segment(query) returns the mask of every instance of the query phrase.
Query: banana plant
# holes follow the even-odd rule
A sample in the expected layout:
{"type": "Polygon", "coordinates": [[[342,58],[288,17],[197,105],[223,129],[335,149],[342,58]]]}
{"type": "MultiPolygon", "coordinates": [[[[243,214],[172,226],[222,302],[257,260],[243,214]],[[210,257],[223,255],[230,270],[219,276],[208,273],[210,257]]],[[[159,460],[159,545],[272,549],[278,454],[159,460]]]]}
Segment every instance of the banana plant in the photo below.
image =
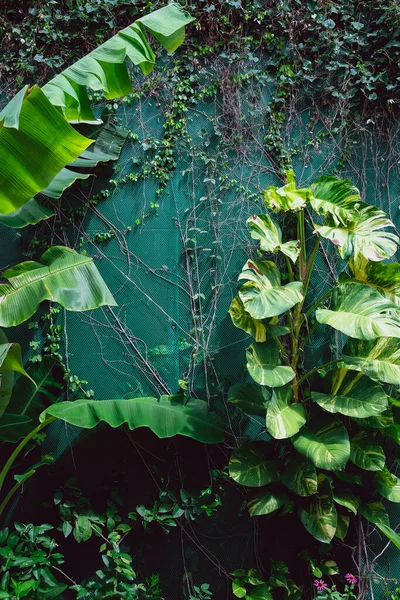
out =
{"type": "Polygon", "coordinates": [[[352,516],[360,515],[372,523],[400,549],[400,537],[390,526],[389,517],[382,500],[400,503],[400,481],[393,471],[399,456],[400,430],[398,388],[400,384],[400,264],[381,262],[392,258],[400,242],[393,224],[383,211],[364,202],[351,181],[323,175],[307,188],[297,188],[293,172],[288,172],[286,184],[281,187],[270,186],[265,192],[266,214],[252,216],[247,220],[251,237],[259,242],[255,257],[247,260],[239,277],[240,286],[230,308],[232,323],[254,338],[246,353],[248,374],[253,381],[237,384],[229,390],[228,400],[244,413],[263,420],[266,431],[277,443],[248,440],[234,451],[230,460],[230,475],[234,481],[249,488],[248,509],[251,516],[295,514],[311,536],[323,543],[330,543],[334,537],[344,541],[352,516]],[[333,243],[327,253],[337,250],[344,266],[334,285],[323,287],[313,271],[321,243],[333,243]],[[343,349],[309,364],[310,344],[324,327],[337,336],[337,347],[343,349]],[[284,240],[279,225],[272,216],[273,212],[286,216],[292,214],[297,221],[297,239],[284,240]],[[315,241],[309,244],[307,231],[315,241]],[[278,254],[282,256],[278,261],[271,260],[278,254]]]}

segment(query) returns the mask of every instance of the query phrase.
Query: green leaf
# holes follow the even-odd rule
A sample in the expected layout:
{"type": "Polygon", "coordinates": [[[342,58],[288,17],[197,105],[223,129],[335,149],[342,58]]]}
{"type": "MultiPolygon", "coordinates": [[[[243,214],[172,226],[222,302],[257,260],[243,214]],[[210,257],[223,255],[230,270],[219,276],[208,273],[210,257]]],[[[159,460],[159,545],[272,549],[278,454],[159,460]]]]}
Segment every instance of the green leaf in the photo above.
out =
{"type": "Polygon", "coordinates": [[[280,366],[279,349],[274,340],[269,340],[263,344],[254,343],[246,350],[247,368],[251,377],[258,383],[262,385],[266,385],[273,388],[282,386],[288,383],[296,376],[291,366],[280,366]]]}
{"type": "Polygon", "coordinates": [[[0,326],[10,327],[21,323],[33,315],[41,302],[47,299],[58,302],[67,310],[78,311],[93,309],[103,305],[115,305],[115,301],[101,277],[91,258],[77,253],[71,249],[59,246],[53,246],[42,255],[41,263],[32,261],[24,262],[4,272],[2,276],[8,279],[10,283],[0,284],[0,326]]]}
{"type": "Polygon", "coordinates": [[[228,396],[228,401],[247,414],[250,415],[265,417],[268,403],[271,397],[271,394],[269,390],[256,384],[236,384],[229,389],[228,396]]]}
{"type": "Polygon", "coordinates": [[[400,536],[392,529],[388,526],[383,524],[377,524],[378,529],[399,549],[400,549],[400,536]]]}
{"type": "Polygon", "coordinates": [[[362,340],[373,340],[380,337],[391,337],[400,338],[400,319],[398,307],[386,299],[376,290],[367,285],[353,281],[348,281],[338,285],[333,291],[331,309],[317,309],[316,314],[316,319],[320,323],[329,325],[351,337],[362,340]]]}
{"type": "Polygon", "coordinates": [[[92,534],[92,530],[89,518],[87,516],[79,515],[75,523],[73,534],[77,542],[86,541],[90,538],[92,534]]]}
{"type": "Polygon", "coordinates": [[[277,316],[285,312],[304,299],[301,292],[302,286],[302,282],[291,282],[284,286],[281,286],[281,278],[279,270],[273,262],[269,261],[256,261],[248,260],[244,266],[242,272],[239,276],[238,280],[246,280],[246,283],[241,286],[239,290],[239,296],[243,303],[245,309],[253,318],[258,320],[267,318],[277,316]]]}
{"type": "Polygon", "coordinates": [[[270,460],[266,460],[265,455],[260,446],[255,443],[243,445],[232,454],[229,464],[229,475],[236,482],[249,487],[260,487],[276,480],[277,474],[277,467],[275,461],[270,460]]]}
{"type": "Polygon", "coordinates": [[[369,432],[364,430],[355,435],[351,440],[350,445],[350,459],[357,467],[370,471],[379,471],[383,469],[385,465],[385,454],[383,449],[369,432]]]}
{"type": "Polygon", "coordinates": [[[214,413],[209,413],[206,402],[192,398],[184,404],[180,396],[161,396],[160,400],[151,397],[141,398],[96,401],[83,399],[72,402],[61,402],[46,409],[40,416],[40,422],[51,416],[76,426],[87,429],[95,428],[102,420],[112,427],[118,427],[126,423],[131,430],[140,427],[148,427],[160,438],[167,438],[178,434],[190,437],[204,443],[215,443],[222,442],[224,438],[224,425],[214,413]]]}
{"type": "Polygon", "coordinates": [[[370,522],[376,525],[381,525],[390,526],[389,517],[386,510],[384,506],[381,502],[373,502],[366,504],[362,504],[360,507],[360,514],[370,522]]]}
{"type": "Polygon", "coordinates": [[[246,595],[246,589],[241,579],[234,579],[232,582],[232,591],[235,596],[239,598],[244,598],[246,595]]]}
{"type": "Polygon", "coordinates": [[[343,470],[350,456],[350,445],[347,431],[341,422],[335,420],[325,419],[323,420],[311,422],[307,429],[305,426],[293,439],[293,444],[296,450],[311,460],[316,467],[328,470],[343,470]]]}
{"type": "Polygon", "coordinates": [[[329,176],[321,176],[311,186],[310,204],[316,212],[325,216],[330,215],[333,217],[336,223],[345,225],[354,219],[356,212],[361,205],[366,206],[361,200],[359,192],[350,180],[340,180],[335,177],[329,176]]]}
{"type": "Polygon", "coordinates": [[[311,395],[314,402],[330,413],[340,413],[352,417],[363,418],[378,415],[385,411],[388,405],[388,399],[381,386],[362,374],[344,369],[337,369],[332,371],[328,372],[323,381],[324,388],[330,393],[311,392],[311,395]]]}
{"type": "Polygon", "coordinates": [[[327,561],[323,561],[320,565],[321,571],[322,569],[323,574],[328,575],[335,575],[339,574],[339,568],[336,562],[332,560],[325,560],[327,561]]]}
{"type": "Polygon", "coordinates": [[[19,117],[18,128],[0,127],[0,176],[2,183],[0,194],[0,213],[12,213],[22,206],[38,193],[47,187],[64,166],[77,158],[93,141],[80,134],[69,125],[57,109],[53,107],[45,95],[38,87],[34,86],[23,102],[19,117]]]}
{"type": "Polygon", "coordinates": [[[254,493],[248,503],[248,508],[250,516],[254,516],[270,514],[278,509],[290,499],[289,495],[283,492],[276,492],[261,491],[254,493]]]}
{"type": "Polygon", "coordinates": [[[39,202],[36,198],[32,198],[25,204],[17,210],[7,214],[0,214],[0,223],[11,228],[23,228],[29,225],[33,225],[43,220],[51,218],[55,213],[53,209],[39,202]]]}
{"type": "Polygon", "coordinates": [[[336,510],[333,501],[330,485],[325,476],[321,475],[318,478],[318,494],[311,497],[306,507],[299,507],[299,516],[302,523],[308,532],[317,540],[324,543],[329,543],[333,538],[336,532],[338,519],[336,510]]]}
{"type": "MultiPolygon", "coordinates": [[[[22,360],[21,349],[19,344],[6,342],[4,343],[0,343],[0,417],[3,414],[7,407],[9,402],[11,389],[10,386],[10,379],[5,376],[5,372],[17,372],[29,378],[29,376],[23,367],[22,360]]],[[[5,335],[2,331],[2,335],[0,341],[4,340],[5,335]]]]}
{"type": "Polygon", "coordinates": [[[64,191],[79,179],[80,180],[84,180],[94,175],[89,174],[76,172],[66,168],[63,168],[53,179],[47,187],[43,189],[41,193],[46,196],[52,199],[56,199],[60,198],[64,191]]]}
{"type": "Polygon", "coordinates": [[[286,171],[287,183],[283,186],[279,188],[272,186],[268,187],[264,192],[265,203],[268,208],[274,211],[297,211],[305,207],[308,198],[310,194],[310,189],[297,189],[296,186],[294,173],[291,171],[286,171]]]}
{"type": "Polygon", "coordinates": [[[287,385],[273,390],[272,397],[267,409],[266,425],[268,432],[276,439],[284,439],[289,438],[296,434],[306,422],[306,415],[304,407],[298,403],[291,404],[293,393],[293,389],[291,385],[287,385]]]}
{"type": "Polygon", "coordinates": [[[336,537],[342,541],[344,541],[347,534],[350,522],[350,518],[339,513],[338,512],[338,517],[337,526],[335,534],[335,538],[336,537]]]}
{"type": "Polygon", "coordinates": [[[391,501],[396,503],[400,502],[400,481],[395,475],[391,474],[386,467],[381,471],[377,472],[374,479],[376,488],[381,495],[387,499],[391,501]]]}
{"type": "Polygon", "coordinates": [[[342,358],[345,368],[352,369],[362,372],[373,380],[396,385],[400,385],[400,346],[398,338],[383,337],[376,340],[364,341],[349,339],[343,349],[342,358]]]}
{"type": "Polygon", "coordinates": [[[232,301],[229,310],[230,315],[233,323],[236,327],[241,329],[253,336],[256,342],[263,342],[267,339],[266,332],[266,326],[262,321],[255,319],[245,310],[243,303],[237,295],[232,301]]]}
{"type": "Polygon", "coordinates": [[[93,167],[102,162],[114,161],[118,159],[129,132],[125,127],[118,126],[109,118],[106,123],[102,125],[81,127],[80,130],[87,136],[95,140],[77,159],[68,165],[72,167],[81,167],[88,168],[93,167]]]}
{"type": "Polygon", "coordinates": [[[362,419],[353,418],[358,424],[364,427],[368,427],[378,429],[382,429],[390,427],[393,423],[393,416],[392,411],[390,408],[383,413],[379,415],[362,419]]]}
{"type": "Polygon", "coordinates": [[[299,241],[295,240],[283,243],[282,238],[282,233],[279,225],[274,222],[269,215],[254,215],[246,221],[249,226],[250,234],[253,239],[259,240],[260,244],[260,249],[264,252],[270,252],[274,253],[280,251],[291,259],[295,264],[300,252],[300,246],[299,241]]]}
{"type": "Polygon", "coordinates": [[[313,464],[301,455],[298,455],[289,457],[281,474],[281,482],[293,492],[300,496],[309,496],[317,492],[317,473],[313,464]]]}
{"type": "Polygon", "coordinates": [[[315,225],[315,231],[325,238],[333,242],[339,249],[340,255],[344,260],[348,260],[353,254],[356,258],[360,255],[369,260],[374,261],[380,261],[389,258],[396,252],[399,239],[397,235],[381,230],[387,227],[394,227],[394,224],[389,220],[384,212],[374,206],[365,206],[358,211],[354,213],[353,218],[347,225],[337,224],[337,220],[331,216],[327,216],[325,225],[315,225]]]}
{"type": "Polygon", "coordinates": [[[0,418],[0,441],[5,442],[10,442],[14,443],[28,434],[34,427],[30,418],[25,415],[5,413],[0,418]]]}
{"type": "Polygon", "coordinates": [[[375,288],[388,298],[392,303],[400,305],[400,263],[391,263],[385,264],[378,262],[367,261],[363,259],[349,261],[350,268],[354,276],[357,281],[364,282],[375,288]]]}
{"type": "Polygon", "coordinates": [[[336,503],[346,508],[356,514],[360,505],[360,498],[356,496],[349,493],[333,491],[333,498],[336,503]]]}
{"type": "Polygon", "coordinates": [[[269,587],[264,583],[258,585],[253,588],[252,588],[250,592],[246,594],[246,600],[273,600],[273,597],[269,590],[269,587]]]}

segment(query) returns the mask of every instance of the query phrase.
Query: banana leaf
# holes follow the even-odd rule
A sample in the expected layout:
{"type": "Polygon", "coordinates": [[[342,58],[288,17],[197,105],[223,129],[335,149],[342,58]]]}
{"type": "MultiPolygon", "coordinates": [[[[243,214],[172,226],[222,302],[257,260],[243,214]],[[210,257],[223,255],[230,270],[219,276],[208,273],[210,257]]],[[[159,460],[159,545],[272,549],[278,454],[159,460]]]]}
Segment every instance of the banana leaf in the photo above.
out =
{"type": "Polygon", "coordinates": [[[7,214],[0,214],[0,224],[6,225],[7,227],[14,228],[23,228],[29,225],[33,225],[43,220],[51,218],[55,213],[53,209],[46,205],[41,203],[37,198],[32,198],[25,204],[15,211],[7,214]]]}
{"type": "Polygon", "coordinates": [[[8,279],[8,283],[0,284],[0,326],[10,327],[21,323],[33,315],[41,302],[47,299],[58,302],[67,310],[78,311],[94,309],[104,305],[116,305],[115,301],[90,257],[78,254],[72,249],[58,246],[54,246],[44,253],[40,263],[32,261],[24,262],[4,272],[2,276],[8,279]]]}

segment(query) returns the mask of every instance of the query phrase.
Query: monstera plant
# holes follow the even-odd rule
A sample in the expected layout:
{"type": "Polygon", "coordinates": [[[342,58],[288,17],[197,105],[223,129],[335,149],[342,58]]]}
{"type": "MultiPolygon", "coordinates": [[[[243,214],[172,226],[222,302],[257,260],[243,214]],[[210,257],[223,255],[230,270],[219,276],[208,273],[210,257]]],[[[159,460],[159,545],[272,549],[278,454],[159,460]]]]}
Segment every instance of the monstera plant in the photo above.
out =
{"type": "Polygon", "coordinates": [[[400,481],[393,472],[399,457],[400,430],[398,388],[400,384],[400,264],[385,261],[395,254],[399,241],[392,223],[382,210],[363,202],[358,191],[349,181],[323,175],[308,188],[297,189],[294,174],[289,172],[284,187],[265,189],[265,203],[269,213],[251,216],[247,221],[251,237],[258,242],[257,257],[247,260],[239,277],[240,288],[229,309],[233,323],[255,338],[246,352],[248,372],[254,382],[233,385],[228,398],[240,411],[265,419],[266,430],[275,443],[250,440],[236,449],[230,460],[230,476],[237,482],[249,488],[248,508],[250,516],[295,513],[308,532],[318,541],[328,543],[335,537],[344,541],[352,515],[362,515],[400,548],[400,537],[390,526],[388,514],[381,499],[400,503],[400,481]],[[327,258],[337,251],[341,272],[331,288],[313,270],[322,243],[327,258]],[[297,239],[284,241],[278,221],[270,215],[274,212],[297,221],[297,239]],[[327,344],[311,359],[311,343],[325,327],[325,335],[333,334],[335,343],[327,344]]]}

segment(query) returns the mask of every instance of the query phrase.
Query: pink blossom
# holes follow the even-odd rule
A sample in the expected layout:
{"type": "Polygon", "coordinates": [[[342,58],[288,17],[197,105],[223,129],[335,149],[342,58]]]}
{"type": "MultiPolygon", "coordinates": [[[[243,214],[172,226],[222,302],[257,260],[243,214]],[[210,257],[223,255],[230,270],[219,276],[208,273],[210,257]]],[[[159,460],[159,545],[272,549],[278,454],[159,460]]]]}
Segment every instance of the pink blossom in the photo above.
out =
{"type": "Polygon", "coordinates": [[[326,583],[321,579],[320,580],[316,579],[314,582],[314,585],[317,589],[317,591],[323,591],[327,586],[328,588],[328,584],[326,583]]]}
{"type": "Polygon", "coordinates": [[[357,579],[353,574],[347,573],[345,576],[346,581],[350,584],[355,584],[357,583],[357,579]]]}

